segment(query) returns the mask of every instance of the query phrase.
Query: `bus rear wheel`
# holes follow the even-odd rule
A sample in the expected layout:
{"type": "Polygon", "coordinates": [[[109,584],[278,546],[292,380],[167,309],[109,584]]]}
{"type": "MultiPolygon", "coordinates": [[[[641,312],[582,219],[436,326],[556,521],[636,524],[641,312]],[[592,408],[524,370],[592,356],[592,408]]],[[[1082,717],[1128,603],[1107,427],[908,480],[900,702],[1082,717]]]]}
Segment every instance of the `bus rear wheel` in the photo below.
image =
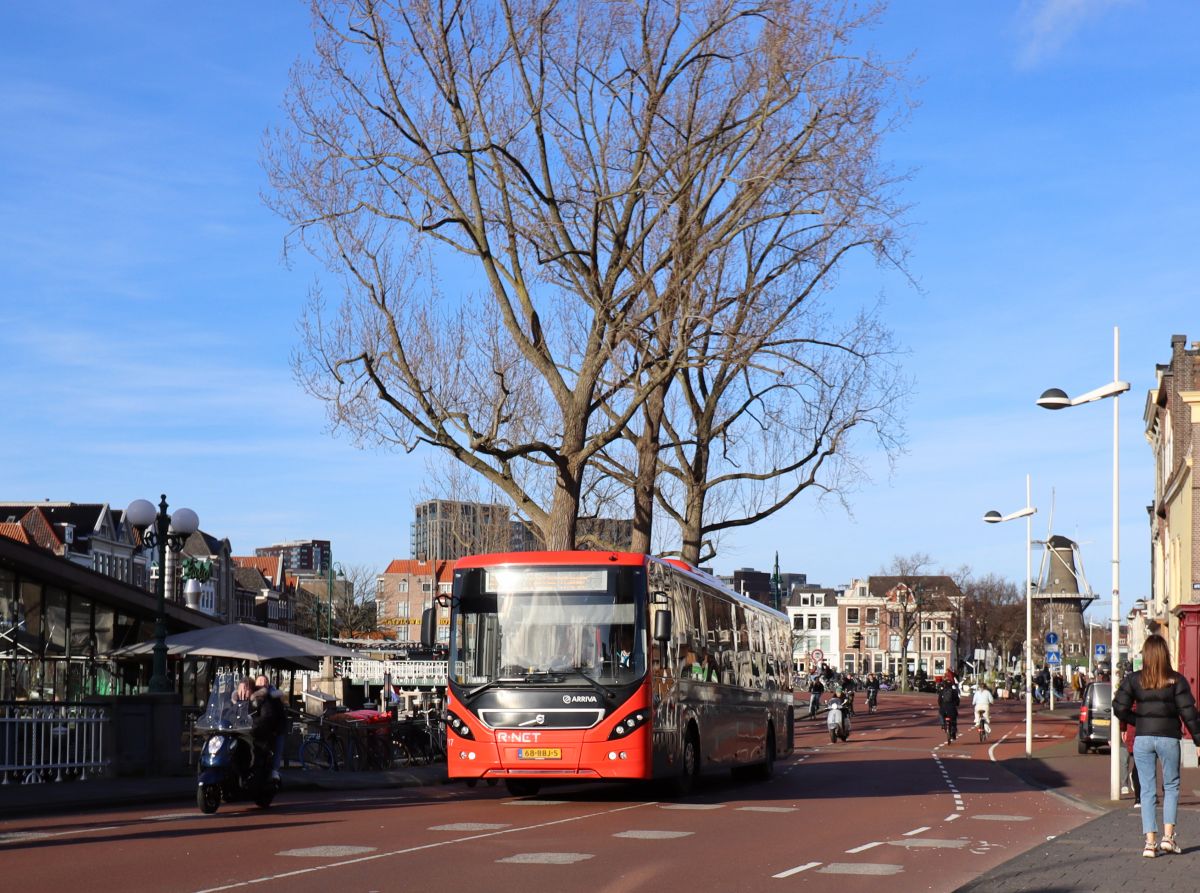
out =
{"type": "Polygon", "coordinates": [[[774,728],[772,724],[768,729],[765,746],[764,758],[763,762],[754,767],[756,777],[761,780],[769,780],[774,776],[776,743],[774,728]]]}

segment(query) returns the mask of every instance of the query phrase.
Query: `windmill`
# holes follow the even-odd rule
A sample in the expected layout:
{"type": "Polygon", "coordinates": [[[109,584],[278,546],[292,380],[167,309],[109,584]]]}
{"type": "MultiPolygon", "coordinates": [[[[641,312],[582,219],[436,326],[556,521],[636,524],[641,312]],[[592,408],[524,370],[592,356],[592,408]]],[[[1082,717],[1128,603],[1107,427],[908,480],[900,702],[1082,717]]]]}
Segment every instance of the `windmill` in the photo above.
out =
{"type": "Polygon", "coordinates": [[[1043,549],[1034,595],[1034,630],[1041,630],[1042,635],[1035,634],[1035,640],[1039,642],[1045,655],[1045,634],[1052,631],[1058,635],[1062,660],[1087,663],[1087,628],[1084,614],[1088,606],[1097,599],[1085,575],[1082,556],[1078,543],[1067,537],[1053,533],[1054,502],[1052,497],[1046,540],[1039,541],[1043,549]]]}

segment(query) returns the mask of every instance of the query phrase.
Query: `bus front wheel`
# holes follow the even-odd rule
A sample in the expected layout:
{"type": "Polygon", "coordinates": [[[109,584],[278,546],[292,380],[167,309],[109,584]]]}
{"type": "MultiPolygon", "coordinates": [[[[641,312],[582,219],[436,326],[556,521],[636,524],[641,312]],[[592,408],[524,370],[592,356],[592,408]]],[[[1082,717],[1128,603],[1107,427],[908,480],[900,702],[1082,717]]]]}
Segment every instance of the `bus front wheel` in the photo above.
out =
{"type": "Polygon", "coordinates": [[[672,792],[677,796],[686,796],[694,790],[700,770],[700,750],[698,734],[694,726],[690,726],[685,738],[682,751],[681,766],[681,774],[673,779],[672,792]]]}

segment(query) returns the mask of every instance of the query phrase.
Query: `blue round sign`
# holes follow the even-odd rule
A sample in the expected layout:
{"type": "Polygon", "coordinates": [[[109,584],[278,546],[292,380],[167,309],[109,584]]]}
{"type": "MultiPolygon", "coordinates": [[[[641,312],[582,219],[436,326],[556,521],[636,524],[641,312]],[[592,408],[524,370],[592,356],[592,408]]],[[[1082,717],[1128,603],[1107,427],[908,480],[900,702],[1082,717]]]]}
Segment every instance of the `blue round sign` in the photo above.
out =
{"type": "Polygon", "coordinates": [[[1056,645],[1059,641],[1059,637],[1057,633],[1051,631],[1046,634],[1045,639],[1046,643],[1050,645],[1056,645]]]}

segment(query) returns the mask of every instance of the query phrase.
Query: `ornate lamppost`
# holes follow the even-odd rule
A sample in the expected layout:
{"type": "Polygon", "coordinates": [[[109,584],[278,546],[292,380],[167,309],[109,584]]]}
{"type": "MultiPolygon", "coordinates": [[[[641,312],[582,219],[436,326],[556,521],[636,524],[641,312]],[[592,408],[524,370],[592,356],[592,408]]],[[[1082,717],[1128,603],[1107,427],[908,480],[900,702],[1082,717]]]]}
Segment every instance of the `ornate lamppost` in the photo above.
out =
{"type": "Polygon", "coordinates": [[[126,520],[137,529],[144,544],[157,551],[159,567],[156,589],[155,643],[153,651],[153,670],[148,689],[153,693],[171,693],[175,689],[167,671],[167,659],[165,606],[166,562],[167,548],[178,554],[186,539],[199,528],[198,514],[188,508],[181,508],[169,515],[166,495],[162,494],[158,509],[146,499],[135,499],[126,510],[126,520]]]}

